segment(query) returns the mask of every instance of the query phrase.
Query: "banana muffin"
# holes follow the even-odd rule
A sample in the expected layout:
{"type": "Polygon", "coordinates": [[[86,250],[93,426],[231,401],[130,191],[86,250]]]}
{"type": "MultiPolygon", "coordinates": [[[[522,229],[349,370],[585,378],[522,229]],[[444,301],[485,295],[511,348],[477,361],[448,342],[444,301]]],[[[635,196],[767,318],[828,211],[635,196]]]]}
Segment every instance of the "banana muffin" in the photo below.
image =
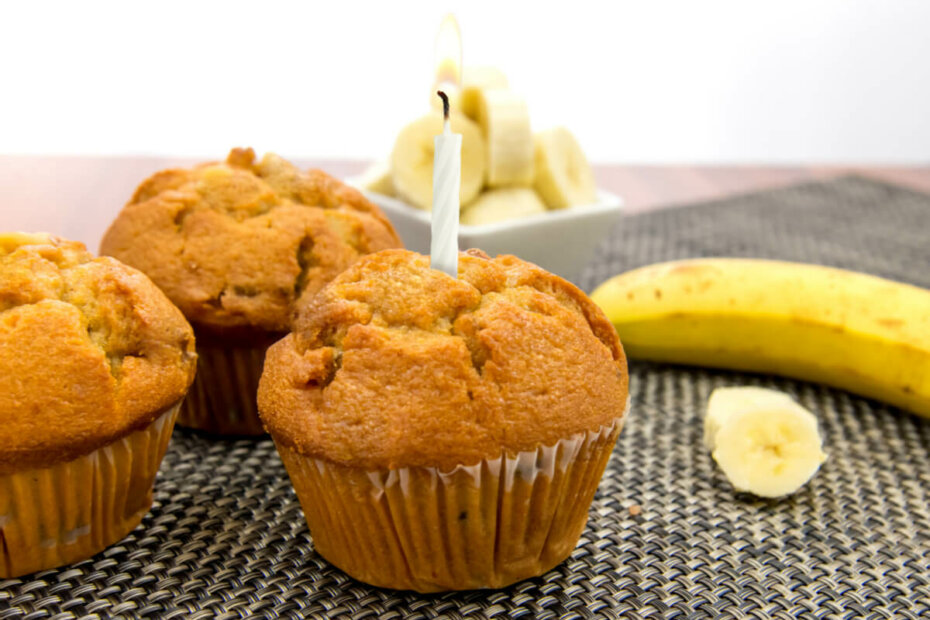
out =
{"type": "Polygon", "coordinates": [[[91,556],[123,537],[139,523],[151,506],[153,482],[170,437],[180,403],[193,379],[196,366],[193,331],[181,313],[145,275],[111,258],[93,258],[81,244],[42,234],[0,233],[0,552],[0,579],[66,564],[91,556]]]}
{"type": "Polygon", "coordinates": [[[429,258],[406,250],[387,250],[363,258],[300,307],[293,332],[269,349],[258,395],[260,414],[273,438],[301,502],[317,550],[331,562],[359,580],[378,586],[426,592],[503,586],[542,573],[564,560],[575,547],[586,522],[590,503],[622,425],[628,398],[626,360],[616,333],[599,308],[569,282],[512,256],[490,257],[475,249],[460,255],[458,280],[429,267],[429,258]]]}
{"type": "Polygon", "coordinates": [[[319,170],[304,172],[278,156],[269,153],[257,162],[251,149],[233,149],[225,162],[159,172],[142,183],[108,230],[101,244],[101,251],[145,272],[185,314],[197,333],[200,360],[197,379],[182,410],[178,424],[221,434],[246,435],[263,433],[256,411],[255,394],[266,347],[288,331],[295,302],[308,298],[364,254],[402,245],[389,221],[378,208],[353,189],[319,170]]]}

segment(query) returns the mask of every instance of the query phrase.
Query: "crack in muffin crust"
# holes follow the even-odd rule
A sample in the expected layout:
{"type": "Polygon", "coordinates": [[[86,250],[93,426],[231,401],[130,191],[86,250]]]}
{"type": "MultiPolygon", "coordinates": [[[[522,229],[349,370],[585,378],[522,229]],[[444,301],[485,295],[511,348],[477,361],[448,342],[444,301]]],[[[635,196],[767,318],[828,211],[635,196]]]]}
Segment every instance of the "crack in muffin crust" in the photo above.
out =
{"type": "Polygon", "coordinates": [[[115,257],[147,273],[194,323],[219,328],[251,327],[270,332],[284,332],[290,325],[293,307],[303,297],[311,296],[363,254],[402,245],[388,219],[360,193],[319,170],[302,171],[280,157],[269,153],[257,162],[253,149],[233,149],[225,161],[159,172],[142,183],[106,233],[101,244],[101,253],[115,257]]]}
{"type": "Polygon", "coordinates": [[[445,467],[499,456],[501,449],[516,452],[580,431],[600,428],[623,414],[627,396],[626,361],[615,331],[597,307],[572,285],[528,263],[507,255],[492,259],[478,250],[462,254],[458,280],[429,268],[428,258],[403,250],[385,250],[362,259],[298,309],[293,332],[269,350],[259,391],[259,409],[274,437],[308,456],[373,468],[416,465],[445,467]]]}
{"type": "Polygon", "coordinates": [[[0,469],[81,453],[104,437],[112,439],[148,424],[156,413],[179,401],[192,381],[196,363],[193,331],[176,307],[141,273],[110,258],[93,258],[81,244],[42,234],[9,233],[0,235],[0,446],[0,469]]]}

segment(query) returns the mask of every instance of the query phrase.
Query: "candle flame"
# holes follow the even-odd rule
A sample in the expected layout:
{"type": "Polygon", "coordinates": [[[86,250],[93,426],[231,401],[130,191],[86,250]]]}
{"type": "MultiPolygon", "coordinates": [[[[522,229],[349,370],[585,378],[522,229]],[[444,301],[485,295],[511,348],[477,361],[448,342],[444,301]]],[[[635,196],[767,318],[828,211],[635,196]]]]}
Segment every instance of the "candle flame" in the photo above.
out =
{"type": "Polygon", "coordinates": [[[454,15],[448,14],[443,20],[437,34],[435,47],[436,81],[436,86],[452,86],[456,90],[460,88],[461,83],[462,49],[460,28],[454,15]]]}

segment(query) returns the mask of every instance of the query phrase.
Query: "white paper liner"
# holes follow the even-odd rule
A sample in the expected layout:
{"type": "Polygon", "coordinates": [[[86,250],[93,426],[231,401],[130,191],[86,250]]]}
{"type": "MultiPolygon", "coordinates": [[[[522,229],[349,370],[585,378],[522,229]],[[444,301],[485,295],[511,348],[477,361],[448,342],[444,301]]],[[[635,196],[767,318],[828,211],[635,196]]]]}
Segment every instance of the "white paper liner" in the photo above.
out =
{"type": "Polygon", "coordinates": [[[0,578],[9,578],[75,562],[91,556],[122,538],[138,524],[151,507],[154,478],[167,448],[180,406],[180,401],[163,412],[145,428],[131,433],[86,455],[47,467],[0,474],[0,578]]]}
{"type": "Polygon", "coordinates": [[[575,547],[587,520],[590,504],[629,409],[629,402],[623,415],[596,431],[582,432],[548,446],[457,467],[445,473],[433,467],[414,467],[377,471],[368,471],[301,455],[289,447],[277,445],[305,513],[316,549],[328,560],[359,580],[378,586],[424,592],[501,587],[545,572],[565,559],[575,547]]]}

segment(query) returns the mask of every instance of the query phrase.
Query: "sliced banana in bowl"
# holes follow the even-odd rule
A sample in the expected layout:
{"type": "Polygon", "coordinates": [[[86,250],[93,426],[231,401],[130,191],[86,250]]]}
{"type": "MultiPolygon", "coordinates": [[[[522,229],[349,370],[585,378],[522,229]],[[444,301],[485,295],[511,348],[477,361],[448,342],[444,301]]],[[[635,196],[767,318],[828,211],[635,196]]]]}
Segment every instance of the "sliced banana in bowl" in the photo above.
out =
{"type": "MultiPolygon", "coordinates": [[[[621,213],[622,201],[618,196],[596,189],[592,168],[573,134],[562,127],[533,134],[526,100],[510,89],[506,76],[494,67],[465,67],[462,87],[453,98],[452,131],[462,135],[459,248],[480,248],[491,254],[514,254],[570,280],[575,279],[621,213]]],[[[349,182],[360,189],[385,212],[408,248],[421,252],[429,252],[434,138],[443,128],[436,97],[431,95],[432,113],[407,124],[398,135],[387,167],[375,166],[349,182]]]]}
{"type": "MultiPolygon", "coordinates": [[[[392,186],[397,196],[419,209],[430,211],[432,204],[434,145],[434,138],[443,132],[443,120],[441,114],[435,112],[419,118],[403,128],[396,139],[390,160],[392,186]]],[[[451,118],[451,130],[462,135],[460,204],[465,205],[474,199],[484,186],[487,166],[486,146],[480,127],[462,114],[452,113],[451,118]]]]}
{"type": "Polygon", "coordinates": [[[593,172],[584,153],[574,135],[562,126],[537,133],[535,140],[535,177],[534,188],[550,209],[562,209],[578,205],[590,204],[596,200],[597,191],[593,172]]]}
{"type": "Polygon", "coordinates": [[[471,226],[488,224],[545,213],[546,208],[536,192],[529,188],[516,187],[492,190],[482,193],[477,199],[463,210],[460,219],[461,224],[471,226]]]}
{"type": "Polygon", "coordinates": [[[482,92],[492,89],[505,89],[509,87],[509,82],[505,75],[497,67],[487,66],[473,66],[464,68],[462,90],[460,99],[462,112],[471,118],[477,118],[478,101],[482,92]]]}
{"type": "MultiPolygon", "coordinates": [[[[480,200],[464,207],[459,234],[460,249],[479,248],[493,256],[499,254],[513,254],[578,284],[578,277],[600,243],[618,221],[623,211],[623,201],[618,195],[599,190],[596,202],[589,205],[555,211],[549,210],[528,214],[536,209],[522,205],[517,208],[527,211],[519,217],[482,223],[477,213],[468,216],[471,209],[481,205],[480,200]]],[[[407,248],[422,253],[429,253],[431,216],[429,212],[414,208],[402,200],[370,191],[360,184],[358,178],[349,178],[346,182],[358,188],[388,216],[407,248]]],[[[530,188],[515,188],[531,192],[530,188]]]]}
{"type": "Polygon", "coordinates": [[[490,89],[479,91],[476,95],[475,121],[481,126],[486,143],[488,164],[487,175],[487,185],[491,188],[514,186],[529,186],[534,181],[534,139],[530,124],[529,114],[525,100],[513,91],[504,89],[490,89]]]}

